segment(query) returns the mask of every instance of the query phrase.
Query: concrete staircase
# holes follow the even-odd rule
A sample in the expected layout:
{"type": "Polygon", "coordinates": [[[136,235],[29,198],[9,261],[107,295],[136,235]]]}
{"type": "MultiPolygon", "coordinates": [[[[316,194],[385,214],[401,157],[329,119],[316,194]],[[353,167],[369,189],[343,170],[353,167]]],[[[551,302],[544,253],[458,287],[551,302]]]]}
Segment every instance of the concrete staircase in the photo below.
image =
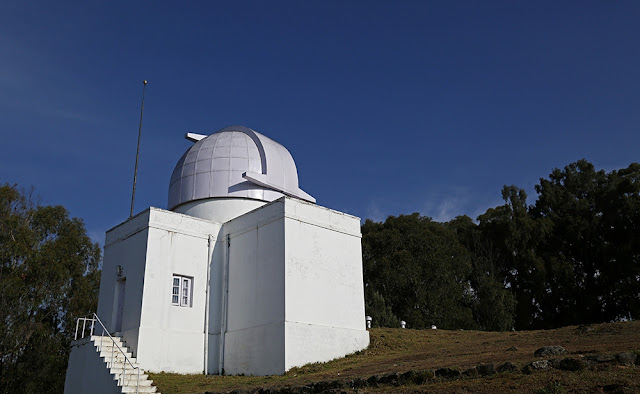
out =
{"type": "Polygon", "coordinates": [[[133,365],[126,361],[124,356],[117,347],[114,347],[114,341],[107,336],[91,336],[90,340],[96,348],[113,378],[116,381],[121,393],[155,393],[157,392],[152,380],[139,367],[136,360],[132,355],[119,337],[113,337],[116,343],[126,355],[133,365]],[[138,371],[139,373],[139,384],[138,381],[138,371]]]}

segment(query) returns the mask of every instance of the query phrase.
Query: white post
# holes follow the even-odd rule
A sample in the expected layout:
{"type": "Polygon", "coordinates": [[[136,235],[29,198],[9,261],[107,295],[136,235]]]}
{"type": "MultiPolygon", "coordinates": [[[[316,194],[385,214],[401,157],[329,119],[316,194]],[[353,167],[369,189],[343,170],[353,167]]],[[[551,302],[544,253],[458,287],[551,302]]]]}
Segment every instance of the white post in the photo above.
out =
{"type": "Polygon", "coordinates": [[[208,245],[207,271],[207,275],[205,291],[205,308],[204,347],[204,375],[208,375],[208,350],[209,322],[210,316],[209,318],[210,286],[210,271],[213,258],[213,251],[215,244],[215,239],[213,235],[209,234],[208,245]]]}
{"type": "Polygon", "coordinates": [[[77,332],[78,332],[80,317],[77,321],[75,333],[74,339],[77,340],[77,332]]]}
{"type": "Polygon", "coordinates": [[[372,317],[370,316],[366,316],[366,325],[367,329],[371,329],[372,319],[372,317]]]}
{"type": "Polygon", "coordinates": [[[224,368],[224,358],[225,340],[226,326],[228,294],[229,277],[228,277],[230,253],[230,235],[226,234],[225,250],[224,255],[226,256],[222,266],[223,271],[222,272],[222,292],[221,299],[222,303],[221,308],[220,336],[219,343],[219,357],[218,374],[221,375],[224,368]]]}

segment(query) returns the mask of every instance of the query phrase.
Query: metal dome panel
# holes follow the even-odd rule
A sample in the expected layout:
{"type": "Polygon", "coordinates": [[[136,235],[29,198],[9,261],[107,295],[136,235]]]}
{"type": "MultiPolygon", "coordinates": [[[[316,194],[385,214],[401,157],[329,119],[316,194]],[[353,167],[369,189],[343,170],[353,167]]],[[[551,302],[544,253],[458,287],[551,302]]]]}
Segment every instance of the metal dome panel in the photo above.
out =
{"type": "Polygon", "coordinates": [[[207,136],[188,133],[186,138],[196,143],[179,159],[171,177],[169,189],[168,208],[172,209],[181,204],[195,200],[217,197],[229,197],[248,198],[266,201],[273,201],[284,194],[315,203],[314,198],[298,188],[297,170],[293,158],[285,147],[263,135],[243,126],[230,126],[207,136]]]}

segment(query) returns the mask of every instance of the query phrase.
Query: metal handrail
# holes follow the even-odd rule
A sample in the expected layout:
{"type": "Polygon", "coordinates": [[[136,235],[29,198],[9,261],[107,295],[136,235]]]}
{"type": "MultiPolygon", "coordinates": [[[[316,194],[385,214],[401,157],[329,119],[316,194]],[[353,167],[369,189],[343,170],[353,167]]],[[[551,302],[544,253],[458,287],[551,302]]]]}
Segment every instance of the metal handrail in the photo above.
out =
{"type": "MultiPolygon", "coordinates": [[[[124,357],[125,361],[123,363],[122,383],[122,387],[124,387],[126,379],[126,362],[128,362],[133,370],[137,369],[136,394],[139,390],[140,370],[139,366],[134,366],[132,362],[123,350],[119,346],[96,314],[92,313],[91,315],[84,317],[78,318],[76,326],[75,335],[74,339],[78,341],[78,334],[79,324],[81,320],[83,321],[82,330],[80,338],[81,339],[85,337],[86,322],[91,321],[91,325],[89,337],[93,336],[96,321],[99,323],[103,330],[101,337],[100,346],[98,347],[98,351],[102,352],[104,334],[106,333],[111,340],[113,345],[111,351],[111,364],[113,367],[114,357],[114,347],[117,347],[120,352],[124,357]]],[[[120,383],[120,377],[117,382],[120,383]]]]}

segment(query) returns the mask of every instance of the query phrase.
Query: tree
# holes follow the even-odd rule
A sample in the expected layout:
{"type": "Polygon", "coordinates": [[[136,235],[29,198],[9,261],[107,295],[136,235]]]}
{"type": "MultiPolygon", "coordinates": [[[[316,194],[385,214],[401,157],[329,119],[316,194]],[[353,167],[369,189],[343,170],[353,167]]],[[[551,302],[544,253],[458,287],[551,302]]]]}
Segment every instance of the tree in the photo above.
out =
{"type": "Polygon", "coordinates": [[[604,319],[640,319],[640,163],[633,163],[626,168],[608,174],[607,190],[602,197],[602,228],[604,233],[605,253],[609,258],[603,261],[599,269],[602,289],[603,302],[606,315],[604,319]]]}
{"type": "MultiPolygon", "coordinates": [[[[434,324],[443,328],[475,328],[471,309],[472,299],[468,278],[471,268],[470,257],[465,248],[458,242],[455,232],[446,226],[415,213],[411,215],[390,216],[384,223],[378,223],[367,220],[362,227],[364,277],[367,294],[372,295],[377,293],[381,295],[395,317],[406,321],[410,328],[425,328],[434,324]]],[[[372,305],[374,299],[367,299],[367,304],[372,305]]]]}
{"type": "Polygon", "coordinates": [[[391,309],[387,304],[383,296],[377,291],[367,287],[365,290],[365,308],[366,314],[372,318],[372,327],[399,327],[400,321],[393,313],[391,309]]]}
{"type": "MultiPolygon", "coordinates": [[[[496,265],[489,265],[516,297],[515,327],[519,329],[551,328],[568,325],[639,318],[640,308],[640,164],[634,163],[627,168],[608,173],[597,169],[584,158],[561,169],[554,169],[548,179],[542,178],[536,188],[538,198],[533,206],[527,206],[525,192],[514,186],[504,186],[503,191],[504,205],[490,209],[479,217],[479,231],[497,253],[496,265]]],[[[472,281],[474,288],[479,289],[480,283],[472,281]]],[[[479,253],[472,248],[475,257],[479,253]]]]}
{"type": "Polygon", "coordinates": [[[446,224],[455,231],[461,244],[465,246],[471,255],[472,269],[469,279],[470,286],[473,290],[473,316],[479,328],[483,330],[498,331],[503,331],[512,329],[514,325],[514,313],[516,304],[514,295],[510,288],[507,288],[506,270],[501,265],[501,252],[494,247],[492,241],[484,236],[470,217],[460,215],[446,224]]]}
{"type": "Polygon", "coordinates": [[[0,392],[62,392],[70,345],[75,326],[75,319],[96,310],[100,273],[98,265],[101,257],[100,247],[89,239],[81,219],[70,218],[67,210],[61,206],[38,206],[23,192],[14,185],[5,184],[0,186],[0,319],[0,392]]]}
{"type": "Polygon", "coordinates": [[[487,330],[556,328],[560,326],[640,318],[640,164],[634,162],[626,168],[606,173],[584,159],[555,170],[546,178],[541,178],[535,189],[539,196],[534,205],[528,205],[525,191],[515,186],[503,186],[502,193],[504,204],[490,209],[478,217],[478,225],[465,215],[443,224],[417,214],[389,217],[383,224],[367,220],[362,227],[366,309],[378,317],[380,324],[395,324],[398,318],[406,320],[411,328],[420,328],[435,324],[444,328],[468,328],[473,326],[487,330]]]}
{"type": "MultiPolygon", "coordinates": [[[[526,202],[527,196],[525,191],[515,186],[503,186],[502,194],[505,204],[497,207],[488,209],[486,213],[480,216],[478,228],[482,235],[483,240],[489,244],[495,257],[493,261],[494,274],[505,288],[511,289],[516,301],[514,320],[515,329],[525,329],[535,327],[543,310],[540,301],[544,294],[544,281],[546,274],[544,262],[537,253],[540,240],[544,235],[546,227],[544,221],[536,221],[531,216],[526,202]]],[[[496,287],[496,283],[489,283],[490,288],[496,287]]],[[[499,295],[490,295],[499,299],[499,295]]],[[[505,298],[505,302],[511,302],[505,298]]]]}
{"type": "Polygon", "coordinates": [[[583,159],[568,165],[563,170],[555,169],[547,179],[542,179],[536,187],[539,197],[533,210],[534,217],[547,220],[551,230],[540,246],[540,252],[548,271],[545,286],[546,292],[544,317],[550,326],[608,321],[629,318],[637,319],[640,315],[640,202],[640,164],[634,163],[627,168],[609,173],[595,170],[594,165],[583,159]]]}

